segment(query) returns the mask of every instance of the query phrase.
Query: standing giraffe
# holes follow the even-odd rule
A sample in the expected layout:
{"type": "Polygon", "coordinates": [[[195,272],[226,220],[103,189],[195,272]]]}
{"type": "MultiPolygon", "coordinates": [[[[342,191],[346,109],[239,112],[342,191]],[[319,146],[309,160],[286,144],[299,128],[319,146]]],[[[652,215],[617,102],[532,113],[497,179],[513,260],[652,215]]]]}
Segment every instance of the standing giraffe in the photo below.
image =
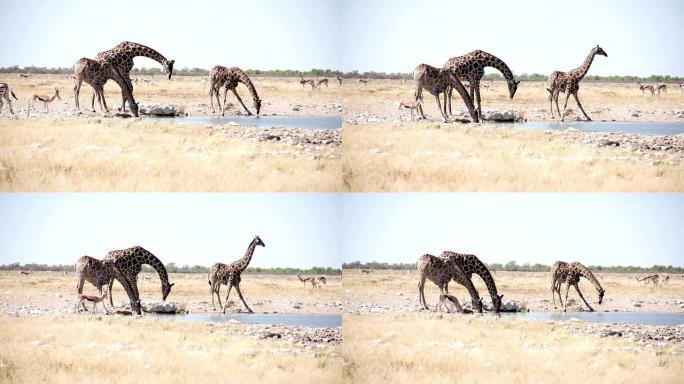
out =
{"type": "Polygon", "coordinates": [[[556,104],[558,112],[560,116],[560,121],[564,122],[565,113],[569,97],[572,93],[578,106],[588,121],[591,121],[591,119],[584,110],[579,100],[577,93],[579,89],[579,83],[587,73],[596,55],[608,56],[606,52],[598,45],[591,50],[591,51],[581,66],[569,72],[554,71],[550,76],[546,83],[545,87],[550,94],[549,98],[551,109],[552,118],[554,117],[552,108],[554,99],[556,104]],[[561,115],[558,105],[558,95],[563,91],[566,95],[563,113],[561,115]]]}
{"type": "MultiPolygon", "coordinates": [[[[131,310],[139,315],[141,314],[140,300],[138,294],[133,289],[131,283],[118,266],[116,261],[106,260],[102,261],[89,256],[83,256],[76,261],[75,269],[78,274],[79,278],[77,285],[77,291],[80,296],[83,291],[84,282],[87,281],[96,287],[100,295],[102,295],[102,287],[106,284],[113,278],[117,280],[124,288],[129,298],[131,306],[131,310]]],[[[108,295],[111,297],[111,290],[108,295]]]]}
{"type": "Polygon", "coordinates": [[[335,78],[338,84],[338,88],[341,88],[342,86],[342,79],[341,77],[336,75],[335,78]]]}
{"type": "MultiPolygon", "coordinates": [[[[116,262],[119,267],[130,283],[137,297],[139,297],[137,282],[138,275],[141,271],[143,264],[147,264],[154,268],[159,275],[161,282],[162,299],[164,302],[171,290],[173,283],[169,283],[167,271],[162,262],[155,256],[141,246],[137,246],[126,249],[110,251],[103,260],[106,261],[116,262]]],[[[112,287],[114,280],[110,279],[108,283],[108,287],[110,304],[113,308],[112,291],[112,287]]]]}
{"type": "MultiPolygon", "coordinates": [[[[131,93],[133,92],[133,85],[130,77],[130,73],[134,65],[133,58],[141,56],[146,57],[156,61],[161,64],[168,75],[168,79],[171,79],[175,60],[168,60],[156,50],[141,44],[127,41],[123,41],[111,49],[98,53],[95,58],[99,61],[106,61],[116,67],[131,93]]],[[[125,104],[128,99],[122,87],[122,106],[121,111],[125,112],[125,104]]]]}
{"type": "MultiPolygon", "coordinates": [[[[476,50],[464,55],[450,58],[442,68],[453,72],[460,81],[468,81],[470,90],[470,96],[473,101],[477,103],[477,107],[476,111],[479,118],[482,118],[480,90],[480,82],[484,74],[484,68],[489,67],[495,68],[502,73],[508,85],[510,98],[512,99],[516,93],[517,87],[520,82],[515,80],[511,71],[504,61],[493,55],[480,50],[476,50]]],[[[451,115],[451,98],[453,89],[450,87],[444,97],[444,106],[446,114],[448,105],[448,114],[451,115]]]]}
{"type": "Polygon", "coordinates": [[[9,109],[11,114],[14,115],[14,111],[13,111],[11,103],[10,94],[15,100],[19,101],[13,91],[9,88],[8,84],[3,82],[0,82],[0,114],[2,109],[3,103],[3,98],[7,101],[9,109]]]}
{"type": "MultiPolygon", "coordinates": [[[[573,286],[586,306],[587,306],[591,312],[595,310],[587,303],[579,289],[578,284],[581,277],[588,279],[594,286],[598,293],[599,299],[598,303],[601,304],[605,291],[601,286],[599,282],[591,271],[579,262],[567,263],[560,261],[555,263],[552,268],[552,296],[556,292],[560,298],[560,287],[565,280],[566,288],[565,302],[560,301],[565,313],[567,309],[569,290],[570,286],[573,286]]],[[[554,308],[555,306],[555,297],[554,299],[554,308]]]]}
{"type": "Polygon", "coordinates": [[[234,286],[243,304],[250,313],[254,312],[249,308],[242,295],[239,285],[241,281],[241,274],[247,267],[252,257],[257,245],[265,247],[265,243],[256,235],[249,245],[246,252],[242,258],[230,264],[216,263],[212,266],[208,274],[208,282],[211,288],[212,302],[213,309],[216,310],[214,302],[214,293],[218,297],[219,305],[221,306],[224,314],[228,304],[228,299],[232,288],[234,286]],[[228,292],[225,301],[225,305],[222,305],[220,298],[220,285],[225,283],[228,287],[228,292]]]}
{"type": "Polygon", "coordinates": [[[80,109],[79,96],[82,82],[85,82],[93,87],[93,93],[91,101],[91,111],[95,113],[94,102],[96,95],[102,111],[109,112],[104,95],[104,84],[110,79],[114,80],[120,87],[125,98],[128,101],[131,111],[135,117],[138,117],[138,104],[134,99],[132,93],[132,88],[129,88],[120,71],[107,61],[100,61],[87,58],[80,58],[74,66],[74,75],[75,79],[74,92],[75,102],[77,110],[80,109]]]}
{"type": "MultiPolygon", "coordinates": [[[[413,77],[416,82],[416,89],[414,95],[414,101],[422,100],[422,90],[424,88],[435,97],[438,109],[442,115],[444,122],[448,122],[447,116],[441,107],[439,96],[441,93],[446,92],[448,87],[454,87],[462,97],[474,122],[478,122],[478,116],[474,108],[471,98],[458,78],[451,71],[430,66],[426,64],[420,64],[414,69],[413,77]]],[[[418,104],[418,111],[421,118],[426,119],[422,109],[422,105],[418,104]]]]}
{"type": "Polygon", "coordinates": [[[214,113],[213,100],[213,96],[215,93],[218,105],[221,110],[222,117],[225,113],[225,108],[227,91],[231,90],[239,102],[246,111],[248,115],[252,115],[251,111],[245,106],[235,89],[241,81],[248,89],[253,99],[254,106],[257,116],[260,114],[261,101],[252,82],[244,71],[237,67],[232,67],[228,68],[217,65],[212,68],[209,79],[210,85],[210,97],[212,113],[214,113]],[[221,87],[225,87],[223,108],[220,104],[219,93],[221,87]]]}
{"type": "Polygon", "coordinates": [[[472,279],[472,274],[477,274],[484,282],[490,295],[495,312],[499,314],[503,295],[498,295],[496,285],[492,276],[488,268],[477,256],[470,254],[461,254],[449,251],[444,251],[439,257],[446,260],[453,261],[462,269],[468,281],[472,279]]]}
{"type": "MultiPolygon", "coordinates": [[[[466,275],[463,270],[454,260],[450,260],[428,254],[424,254],[419,259],[417,263],[417,268],[419,272],[419,279],[418,288],[420,305],[425,309],[429,309],[424,296],[424,285],[427,278],[439,287],[441,295],[448,295],[448,283],[452,279],[466,288],[471,296],[473,306],[482,314],[482,302],[470,279],[466,275]]],[[[464,311],[454,296],[453,301],[460,313],[464,311]]],[[[440,296],[440,304],[444,303],[444,297],[440,296]]]]}

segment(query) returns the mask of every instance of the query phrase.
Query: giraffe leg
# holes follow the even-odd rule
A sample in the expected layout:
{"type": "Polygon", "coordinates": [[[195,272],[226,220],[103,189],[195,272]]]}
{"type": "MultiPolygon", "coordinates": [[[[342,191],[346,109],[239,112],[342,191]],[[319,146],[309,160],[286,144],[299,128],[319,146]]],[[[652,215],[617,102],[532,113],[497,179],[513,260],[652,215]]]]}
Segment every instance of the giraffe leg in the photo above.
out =
{"type": "Polygon", "coordinates": [[[214,91],[214,86],[213,81],[210,85],[210,98],[211,112],[214,113],[215,113],[214,105],[213,101],[214,91]]]}
{"type": "Polygon", "coordinates": [[[228,305],[228,300],[230,293],[231,290],[233,286],[232,283],[228,283],[228,290],[226,298],[223,307],[222,305],[222,310],[225,315],[225,313],[226,309],[228,305]]]}
{"type": "Polygon", "coordinates": [[[554,96],[553,98],[554,92],[555,91],[549,91],[549,95],[550,109],[552,119],[556,118],[555,117],[553,111],[553,102],[554,96]]]}
{"type": "Polygon", "coordinates": [[[429,307],[427,306],[424,294],[424,287],[426,279],[425,275],[422,271],[419,277],[418,289],[419,293],[419,301],[422,309],[429,309],[429,307]]]}
{"type": "Polygon", "coordinates": [[[449,122],[444,112],[441,107],[441,104],[439,99],[439,95],[435,95],[436,102],[438,107],[438,109],[442,115],[443,119],[443,122],[447,123],[449,122]]]}
{"type": "Polygon", "coordinates": [[[220,109],[222,108],[220,102],[220,86],[219,88],[215,88],[214,91],[216,99],[218,106],[219,110],[220,109]]]}
{"type": "MultiPolygon", "coordinates": [[[[417,104],[422,97],[422,85],[418,84],[416,90],[414,94],[414,100],[417,104]]],[[[426,119],[426,117],[424,114],[422,107],[422,103],[418,103],[418,110],[420,119],[426,119]]]]}
{"type": "Polygon", "coordinates": [[[74,93],[76,109],[78,110],[80,109],[79,102],[79,95],[82,82],[82,80],[80,79],[78,79],[74,87],[74,93]]]}
{"type": "Polygon", "coordinates": [[[565,115],[568,102],[569,96],[570,96],[570,92],[568,91],[566,91],[566,95],[563,112],[562,113],[560,117],[560,121],[563,122],[564,120],[565,115]]]}
{"type": "Polygon", "coordinates": [[[214,283],[210,284],[210,290],[212,301],[212,307],[214,311],[216,311],[214,295],[215,295],[214,283]]]}
{"type": "Polygon", "coordinates": [[[108,296],[110,304],[111,307],[114,308],[113,299],[112,289],[113,287],[114,280],[113,278],[109,281],[108,286],[108,296]]]}
{"type": "Polygon", "coordinates": [[[236,284],[236,290],[239,296],[239,297],[244,305],[247,309],[249,313],[253,313],[253,312],[249,307],[245,301],[239,287],[239,283],[237,286],[236,284]]]}
{"type": "Polygon", "coordinates": [[[576,91],[573,95],[580,109],[588,121],[592,121],[592,119],[587,115],[582,106],[578,97],[577,93],[576,91]]]}
{"type": "Polygon", "coordinates": [[[223,107],[222,108],[219,104],[219,108],[221,109],[221,115],[224,116],[225,116],[226,100],[227,96],[228,88],[225,88],[224,93],[223,107]]]}
{"type": "Polygon", "coordinates": [[[447,99],[448,105],[448,112],[449,116],[453,115],[452,110],[452,101],[453,87],[449,87],[448,95],[447,99]]]}
{"type": "Polygon", "coordinates": [[[231,90],[242,106],[246,111],[249,116],[253,115],[252,114],[251,111],[247,108],[241,99],[235,88],[232,88],[231,90]]]}
{"type": "Polygon", "coordinates": [[[566,283],[566,289],[565,302],[563,305],[563,312],[566,312],[567,308],[570,283],[566,283]]]}
{"type": "Polygon", "coordinates": [[[475,81],[477,82],[473,82],[473,85],[475,96],[474,100],[473,98],[473,103],[477,102],[476,113],[479,119],[481,120],[482,118],[481,103],[480,90],[480,86],[479,81],[475,81]]]}
{"type": "Polygon", "coordinates": [[[96,96],[98,97],[98,102],[100,99],[99,100],[99,95],[96,90],[97,89],[93,89],[91,100],[91,112],[95,112],[94,103],[96,96]]]}
{"type": "Polygon", "coordinates": [[[583,295],[580,290],[578,286],[578,284],[574,284],[575,289],[579,295],[582,300],[589,309],[589,310],[593,312],[594,310],[587,302],[583,296],[583,295]]]}

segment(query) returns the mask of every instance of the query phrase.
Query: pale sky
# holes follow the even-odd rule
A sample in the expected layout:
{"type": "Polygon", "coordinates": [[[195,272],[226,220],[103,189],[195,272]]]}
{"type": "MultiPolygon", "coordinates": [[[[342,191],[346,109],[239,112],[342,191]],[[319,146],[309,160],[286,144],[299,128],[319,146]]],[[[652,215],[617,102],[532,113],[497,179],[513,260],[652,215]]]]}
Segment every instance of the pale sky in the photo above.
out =
{"type": "Polygon", "coordinates": [[[505,263],[509,261],[550,264],[558,260],[569,262],[578,261],[588,265],[621,265],[650,266],[655,264],[684,266],[684,194],[650,193],[625,194],[619,193],[561,194],[488,193],[420,194],[401,193],[397,194],[345,194],[342,199],[343,247],[344,262],[373,261],[393,263],[415,263],[420,256],[426,253],[437,255],[445,250],[474,254],[487,263],[505,263]]]}
{"type": "Polygon", "coordinates": [[[165,263],[211,266],[215,262],[227,263],[242,257],[254,236],[259,235],[267,247],[257,247],[250,267],[283,267],[310,268],[314,266],[339,268],[341,264],[339,250],[338,196],[333,194],[298,193],[248,194],[149,194],[145,193],[121,194],[2,193],[0,197],[0,264],[14,263],[71,264],[84,254],[101,259],[108,251],[142,245],[165,263]]]}
{"type": "MultiPolygon", "coordinates": [[[[145,44],[176,60],[176,68],[197,67],[208,69],[217,64],[254,69],[284,69],[307,70],[312,68],[409,73],[422,62],[441,67],[448,58],[477,49],[485,50],[503,59],[515,73],[549,73],[554,70],[569,70],[579,66],[593,46],[600,44],[610,56],[594,62],[589,74],[648,76],[654,74],[684,76],[684,44],[680,41],[684,33],[684,2],[680,0],[602,0],[519,0],[454,1],[442,0],[332,0],[132,1],[78,1],[0,0],[0,23],[4,26],[0,38],[0,66],[26,65],[71,67],[79,57],[92,57],[126,39],[145,44]],[[115,7],[123,10],[118,16],[112,12],[115,7]]],[[[135,66],[158,67],[154,62],[139,57],[135,66]]]]}

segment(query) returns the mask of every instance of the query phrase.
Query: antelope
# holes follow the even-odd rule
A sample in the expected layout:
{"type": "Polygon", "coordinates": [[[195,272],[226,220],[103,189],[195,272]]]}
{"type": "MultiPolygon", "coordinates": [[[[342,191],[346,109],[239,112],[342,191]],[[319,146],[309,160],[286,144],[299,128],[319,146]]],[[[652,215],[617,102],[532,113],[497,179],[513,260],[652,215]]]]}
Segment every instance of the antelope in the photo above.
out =
{"type": "Polygon", "coordinates": [[[364,85],[365,87],[369,81],[369,79],[359,79],[358,81],[364,85]]]}
{"type": "Polygon", "coordinates": [[[10,89],[7,83],[0,82],[0,113],[4,103],[3,102],[3,98],[7,101],[11,115],[12,114],[13,116],[14,112],[11,103],[10,94],[16,100],[18,100],[15,94],[10,89]]]}
{"type": "Polygon", "coordinates": [[[656,90],[658,93],[659,94],[660,94],[662,90],[665,93],[667,93],[667,84],[663,83],[659,83],[661,84],[656,84],[656,90]]]}
{"type": "MultiPolygon", "coordinates": [[[[55,98],[61,100],[61,98],[59,94],[59,91],[56,87],[54,93],[51,97],[42,95],[37,95],[35,94],[31,97],[30,102],[33,102],[38,101],[43,102],[45,109],[46,112],[49,112],[48,104],[55,100],[55,98]]],[[[28,114],[28,110],[27,108],[27,112],[28,114]]]]}
{"type": "Polygon", "coordinates": [[[305,288],[307,282],[312,280],[312,278],[310,277],[302,277],[302,276],[298,274],[297,276],[300,281],[303,282],[305,288]]]}
{"type": "Polygon", "coordinates": [[[447,304],[449,300],[459,313],[472,313],[472,311],[468,311],[463,309],[456,297],[445,293],[441,293],[439,299],[439,303],[435,307],[435,312],[439,310],[441,312],[442,307],[446,308],[447,313],[452,313],[447,304]]]}
{"type": "Polygon", "coordinates": [[[325,276],[320,276],[315,279],[318,281],[318,282],[323,284],[324,285],[328,284],[327,283],[327,280],[325,276]]]}
{"type": "MultiPolygon", "coordinates": [[[[336,80],[338,84],[338,88],[341,88],[342,84],[342,78],[339,76],[335,76],[336,80]]],[[[684,88],[683,89],[684,91],[684,88]]]]}
{"type": "Polygon", "coordinates": [[[310,79],[308,80],[304,79],[302,75],[301,74],[299,75],[300,79],[299,83],[302,85],[303,89],[304,89],[306,84],[308,83],[310,86],[311,84],[312,90],[315,86],[314,81],[310,79]]]}
{"type": "Polygon", "coordinates": [[[316,87],[320,87],[323,84],[325,84],[326,87],[328,87],[328,79],[326,78],[319,80],[316,85],[316,87]]]}
{"type": "Polygon", "coordinates": [[[372,268],[370,269],[361,269],[360,272],[363,273],[368,274],[372,272],[372,268]]]}
{"type": "Polygon", "coordinates": [[[415,120],[414,119],[414,111],[417,111],[418,109],[422,104],[422,98],[421,98],[414,101],[403,101],[398,103],[398,109],[399,111],[404,110],[410,110],[411,116],[411,121],[415,120]]]}
{"type": "Polygon", "coordinates": [[[74,308],[75,313],[81,312],[79,306],[82,306],[85,311],[89,311],[88,310],[85,305],[85,301],[93,303],[93,311],[97,311],[97,304],[101,302],[104,312],[109,315],[109,312],[104,303],[104,299],[108,296],[106,291],[101,297],[97,296],[81,294],[78,297],[78,301],[74,308]]]}
{"type": "Polygon", "coordinates": [[[660,276],[657,274],[652,274],[654,275],[649,275],[641,278],[637,277],[635,277],[637,281],[641,281],[645,283],[645,284],[652,283],[654,287],[657,286],[660,282],[660,276]]]}
{"type": "Polygon", "coordinates": [[[639,82],[638,83],[639,88],[642,92],[642,95],[646,89],[650,91],[652,96],[655,96],[655,88],[653,85],[647,84],[643,84],[639,82]]]}
{"type": "Polygon", "coordinates": [[[30,269],[29,271],[22,270],[18,272],[21,275],[25,276],[29,276],[31,273],[30,269]]]}
{"type": "Polygon", "coordinates": [[[25,80],[29,78],[30,76],[31,75],[26,73],[24,74],[18,74],[18,76],[20,79],[24,79],[25,80]]]}

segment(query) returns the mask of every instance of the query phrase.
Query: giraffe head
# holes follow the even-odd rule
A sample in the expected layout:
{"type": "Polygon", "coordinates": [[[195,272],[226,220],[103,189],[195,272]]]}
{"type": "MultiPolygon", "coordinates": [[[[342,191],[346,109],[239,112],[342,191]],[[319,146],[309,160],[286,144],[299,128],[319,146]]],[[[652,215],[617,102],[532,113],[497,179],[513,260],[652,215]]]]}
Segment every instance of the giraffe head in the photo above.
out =
{"type": "Polygon", "coordinates": [[[602,302],[605,292],[606,291],[601,288],[598,292],[599,297],[599,301],[598,302],[600,306],[602,303],[602,302]]]}
{"type": "Polygon", "coordinates": [[[168,78],[170,81],[171,75],[172,77],[173,66],[175,62],[175,60],[169,60],[164,63],[164,71],[168,73],[168,78]]]}
{"type": "Polygon", "coordinates": [[[171,290],[171,288],[174,284],[175,283],[170,283],[167,281],[162,283],[162,287],[163,301],[165,301],[171,290]]]}
{"type": "Polygon", "coordinates": [[[502,300],[503,295],[493,294],[492,301],[492,303],[496,313],[499,313],[502,304],[502,300]]]}
{"type": "Polygon", "coordinates": [[[508,86],[510,98],[513,99],[514,96],[517,90],[518,85],[520,82],[520,80],[516,81],[513,79],[507,82],[508,86]]]}
{"type": "Polygon", "coordinates": [[[608,57],[607,53],[598,45],[594,48],[596,56],[597,55],[601,55],[607,57],[608,57]]]}
{"type": "Polygon", "coordinates": [[[263,241],[262,241],[258,235],[254,237],[255,245],[259,245],[263,247],[265,247],[265,245],[263,241]]]}
{"type": "Polygon", "coordinates": [[[129,101],[129,106],[131,111],[135,117],[139,117],[139,103],[137,102],[133,102],[129,101]]]}
{"type": "Polygon", "coordinates": [[[256,111],[256,115],[259,116],[260,112],[261,104],[262,103],[261,99],[258,99],[254,100],[254,107],[256,111]]]}
{"type": "Polygon", "coordinates": [[[478,300],[473,302],[474,307],[477,311],[479,313],[483,313],[483,303],[481,298],[478,300]]]}

